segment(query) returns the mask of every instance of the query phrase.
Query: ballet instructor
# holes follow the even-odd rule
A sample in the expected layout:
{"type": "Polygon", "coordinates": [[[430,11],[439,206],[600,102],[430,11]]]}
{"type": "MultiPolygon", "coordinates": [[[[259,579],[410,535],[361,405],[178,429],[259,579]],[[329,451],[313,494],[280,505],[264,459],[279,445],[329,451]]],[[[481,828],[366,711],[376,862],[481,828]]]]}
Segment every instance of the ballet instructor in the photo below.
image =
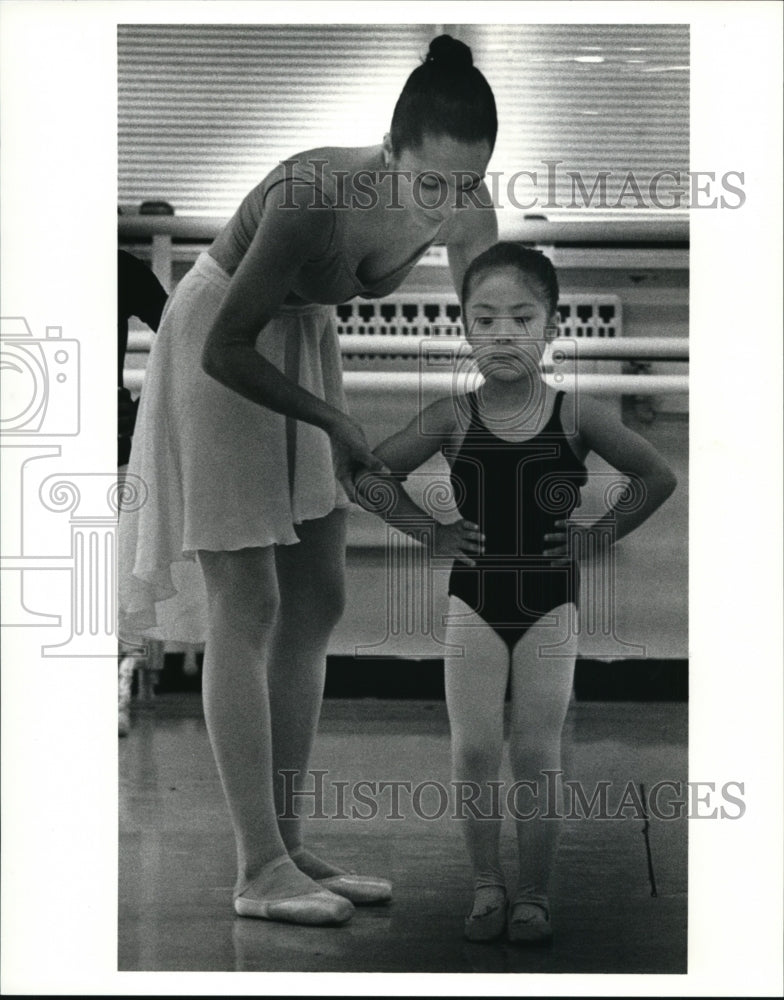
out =
{"type": "Polygon", "coordinates": [[[144,499],[120,516],[120,635],[133,641],[154,638],[206,643],[203,671],[203,703],[209,736],[233,823],[239,860],[233,907],[239,915],[306,924],[342,924],[352,917],[353,905],[389,900],[392,886],[382,878],[350,874],[304,848],[301,821],[284,800],[281,770],[306,774],[321,707],[328,640],[343,610],[346,518],[353,477],[364,469],[379,469],[361,427],[346,412],[333,305],[355,297],[378,298],[396,289],[433,242],[445,243],[456,290],[470,260],[497,240],[496,217],[483,178],[496,140],[497,120],[493,94],[464,44],[445,35],[433,39],[424,62],[411,73],[396,104],[390,131],[378,147],[312,149],[280,164],[248,195],[206,253],[201,254],[167,304],[148,362],[128,472],[144,484],[144,499]]]}

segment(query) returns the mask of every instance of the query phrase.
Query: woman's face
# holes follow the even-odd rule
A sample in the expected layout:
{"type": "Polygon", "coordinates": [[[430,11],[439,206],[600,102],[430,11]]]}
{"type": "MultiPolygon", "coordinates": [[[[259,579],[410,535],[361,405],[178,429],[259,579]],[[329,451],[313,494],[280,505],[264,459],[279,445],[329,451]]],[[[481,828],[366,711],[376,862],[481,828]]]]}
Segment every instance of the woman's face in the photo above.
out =
{"type": "Polygon", "coordinates": [[[530,279],[516,267],[506,267],[481,274],[473,283],[465,307],[464,321],[467,339],[472,348],[472,353],[484,377],[509,382],[528,377],[538,377],[542,356],[553,333],[556,321],[550,313],[541,283],[536,279],[530,279]]]}
{"type": "Polygon", "coordinates": [[[491,154],[490,144],[486,140],[470,142],[455,139],[447,135],[426,134],[417,148],[404,148],[396,153],[385,143],[388,154],[388,170],[398,173],[399,202],[405,209],[416,212],[433,221],[444,222],[456,209],[470,205],[470,192],[477,188],[485,175],[491,154]]]}

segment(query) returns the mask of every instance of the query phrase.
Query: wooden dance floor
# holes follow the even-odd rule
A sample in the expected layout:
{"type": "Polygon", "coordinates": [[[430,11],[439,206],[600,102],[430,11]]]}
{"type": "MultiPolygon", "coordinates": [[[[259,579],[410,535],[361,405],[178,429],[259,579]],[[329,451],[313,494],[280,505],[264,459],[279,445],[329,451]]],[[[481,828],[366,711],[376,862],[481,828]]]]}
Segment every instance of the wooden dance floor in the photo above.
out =
{"type": "MultiPolygon", "coordinates": [[[[385,906],[358,908],[351,922],[341,928],[308,928],[235,917],[230,903],[235,864],[233,835],[207,738],[198,695],[160,695],[150,708],[138,707],[129,737],[120,742],[119,970],[485,973],[685,973],[687,968],[687,819],[651,819],[646,841],[644,822],[629,809],[627,818],[565,820],[551,892],[555,938],[549,949],[522,949],[504,942],[477,945],[462,939],[463,918],[470,905],[471,885],[459,822],[448,808],[442,818],[425,819],[439,810],[436,794],[423,788],[418,810],[413,808],[411,795],[401,788],[397,819],[390,819],[391,791],[374,796],[379,815],[368,819],[340,819],[334,782],[348,782],[345,803],[369,813],[350,792],[357,781],[411,781],[413,790],[427,780],[449,785],[448,729],[444,702],[356,700],[326,700],[311,767],[325,772],[324,817],[308,820],[310,848],[346,868],[389,877],[394,883],[394,900],[385,906]]],[[[609,813],[615,813],[629,783],[649,789],[658,781],[687,781],[687,704],[573,702],[566,723],[564,777],[581,782],[589,797],[600,782],[609,782],[609,813]]],[[[509,882],[516,872],[513,823],[507,818],[501,840],[509,882]]]]}

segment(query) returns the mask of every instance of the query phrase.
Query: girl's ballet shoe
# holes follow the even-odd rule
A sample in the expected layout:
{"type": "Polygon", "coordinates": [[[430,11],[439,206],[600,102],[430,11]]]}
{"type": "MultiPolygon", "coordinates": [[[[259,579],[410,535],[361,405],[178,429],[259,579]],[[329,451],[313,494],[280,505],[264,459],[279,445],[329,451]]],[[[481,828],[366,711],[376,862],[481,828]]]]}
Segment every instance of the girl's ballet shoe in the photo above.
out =
{"type": "Polygon", "coordinates": [[[306,925],[342,925],[350,920],[354,911],[352,903],[347,899],[325,890],[320,890],[292,897],[268,900],[254,899],[250,897],[238,896],[234,899],[234,911],[240,916],[306,925]]]}
{"type": "Polygon", "coordinates": [[[550,942],[553,934],[550,918],[549,903],[546,897],[540,896],[534,898],[518,898],[511,902],[509,907],[508,928],[508,939],[511,943],[526,944],[545,944],[550,942]]]}
{"type": "Polygon", "coordinates": [[[392,893],[392,886],[389,881],[371,876],[364,876],[351,873],[346,873],[315,880],[323,888],[348,900],[353,904],[362,905],[385,903],[391,899],[392,893]]]}
{"type": "Polygon", "coordinates": [[[483,912],[477,915],[472,914],[465,918],[464,927],[464,936],[467,940],[475,942],[487,942],[495,940],[501,936],[506,926],[506,894],[504,888],[498,887],[498,898],[496,902],[483,912]]]}

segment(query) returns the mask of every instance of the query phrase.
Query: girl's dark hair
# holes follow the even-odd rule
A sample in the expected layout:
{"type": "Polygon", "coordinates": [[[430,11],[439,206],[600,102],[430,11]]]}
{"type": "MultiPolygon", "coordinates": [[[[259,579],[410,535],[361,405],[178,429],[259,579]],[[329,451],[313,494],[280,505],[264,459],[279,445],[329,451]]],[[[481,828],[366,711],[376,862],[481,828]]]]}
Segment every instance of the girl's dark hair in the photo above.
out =
{"type": "Polygon", "coordinates": [[[502,241],[495,244],[472,260],[464,275],[461,293],[461,299],[464,316],[466,303],[472,287],[478,277],[487,271],[507,267],[516,268],[527,277],[537,280],[541,286],[550,315],[555,313],[559,298],[559,286],[556,272],[550,259],[541,252],[525,246],[518,242],[502,241]]]}
{"type": "Polygon", "coordinates": [[[418,148],[426,134],[446,135],[459,140],[472,142],[487,140],[493,150],[497,132],[497,114],[493,93],[482,73],[474,66],[470,47],[448,35],[441,35],[431,41],[425,61],[411,73],[398,100],[393,114],[390,136],[393,149],[398,152],[404,148],[418,148]]]}

